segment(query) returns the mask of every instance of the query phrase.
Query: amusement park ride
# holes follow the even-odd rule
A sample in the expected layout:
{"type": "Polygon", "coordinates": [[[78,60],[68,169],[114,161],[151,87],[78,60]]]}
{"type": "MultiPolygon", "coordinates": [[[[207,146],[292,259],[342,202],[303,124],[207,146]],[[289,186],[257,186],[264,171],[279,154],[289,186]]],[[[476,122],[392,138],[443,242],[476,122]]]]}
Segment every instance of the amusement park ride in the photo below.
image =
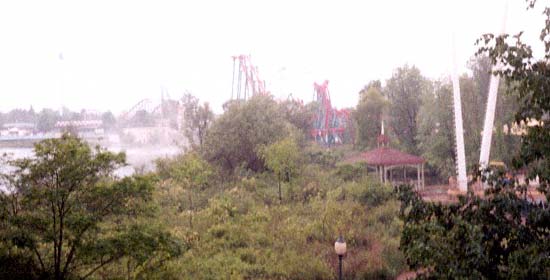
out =
{"type": "Polygon", "coordinates": [[[235,99],[239,100],[241,99],[246,100],[249,95],[266,94],[265,85],[265,81],[260,79],[258,72],[258,68],[251,63],[251,59],[249,55],[239,55],[237,56],[233,56],[233,73],[232,88],[231,99],[235,99]],[[235,77],[235,73],[237,68],[237,77],[235,77]]]}
{"type": "MultiPolygon", "coordinates": [[[[350,121],[350,111],[347,109],[337,109],[332,107],[331,100],[328,88],[328,81],[326,80],[321,84],[314,83],[314,94],[313,99],[318,103],[318,108],[312,120],[312,128],[309,135],[318,142],[328,145],[343,143],[345,139],[352,137],[350,121]]],[[[250,56],[244,55],[233,56],[233,77],[232,84],[231,99],[245,100],[250,96],[261,94],[267,94],[265,86],[265,81],[259,78],[258,68],[254,66],[251,62],[250,56]]]]}
{"type": "Polygon", "coordinates": [[[348,109],[341,109],[339,110],[332,107],[331,100],[328,88],[328,80],[326,80],[321,84],[314,83],[314,98],[319,105],[318,109],[314,117],[313,128],[311,131],[311,135],[316,141],[327,144],[343,143],[346,136],[351,137],[350,112],[348,109]]]}

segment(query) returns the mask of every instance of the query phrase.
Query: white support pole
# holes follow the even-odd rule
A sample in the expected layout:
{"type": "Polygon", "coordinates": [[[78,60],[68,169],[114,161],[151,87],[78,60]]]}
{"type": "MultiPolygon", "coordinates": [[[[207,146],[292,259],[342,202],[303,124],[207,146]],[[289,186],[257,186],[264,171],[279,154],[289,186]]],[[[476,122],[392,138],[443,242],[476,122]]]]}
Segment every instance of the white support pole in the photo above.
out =
{"type": "MultiPolygon", "coordinates": [[[[491,75],[485,116],[484,125],[481,144],[480,157],[479,164],[482,169],[487,167],[489,163],[490,153],[491,144],[495,113],[497,99],[500,76],[491,75]]],[[[508,7],[508,1],[506,1],[502,27],[501,34],[505,33],[508,7]]],[[[498,64],[493,66],[492,71],[498,70],[501,64],[497,63],[498,64]]]]}
{"type": "Polygon", "coordinates": [[[463,124],[461,102],[459,79],[458,75],[456,55],[455,37],[453,33],[452,43],[453,55],[453,73],[452,77],[453,91],[454,113],[455,127],[456,147],[457,163],[457,178],[459,190],[466,193],[467,189],[466,164],[464,142],[463,124]]]}
{"type": "Polygon", "coordinates": [[[489,161],[491,144],[492,140],[492,136],[494,121],[499,82],[500,78],[497,76],[492,75],[491,77],[488,96],[484,125],[481,144],[480,157],[479,163],[481,168],[487,168],[489,161]]]}

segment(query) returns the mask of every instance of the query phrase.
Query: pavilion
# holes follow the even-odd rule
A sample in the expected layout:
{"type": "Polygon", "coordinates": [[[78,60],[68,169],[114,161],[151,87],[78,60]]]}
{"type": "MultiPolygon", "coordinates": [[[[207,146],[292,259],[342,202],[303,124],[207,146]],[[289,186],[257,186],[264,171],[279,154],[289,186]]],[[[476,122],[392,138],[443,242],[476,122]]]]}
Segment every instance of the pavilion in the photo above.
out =
{"type": "Polygon", "coordinates": [[[402,169],[404,182],[405,184],[407,181],[406,167],[416,168],[417,172],[417,176],[415,184],[417,189],[423,189],[425,185],[424,180],[424,166],[425,160],[421,157],[405,153],[395,149],[388,147],[389,139],[383,132],[378,138],[378,148],[351,157],[344,160],[345,163],[357,163],[362,162],[366,163],[367,167],[372,167],[376,169],[377,175],[381,182],[385,183],[388,182],[393,183],[393,171],[396,169],[402,169]]]}

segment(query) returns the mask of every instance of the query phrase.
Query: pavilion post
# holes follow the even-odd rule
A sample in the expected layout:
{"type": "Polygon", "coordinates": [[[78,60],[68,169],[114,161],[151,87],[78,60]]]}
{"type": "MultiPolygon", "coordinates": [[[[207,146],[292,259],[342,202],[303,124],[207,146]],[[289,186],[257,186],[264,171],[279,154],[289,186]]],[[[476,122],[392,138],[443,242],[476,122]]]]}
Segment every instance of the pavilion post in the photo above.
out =
{"type": "Polygon", "coordinates": [[[423,190],[426,186],[426,184],[424,178],[424,163],[422,163],[422,188],[423,190]]]}
{"type": "Polygon", "coordinates": [[[417,190],[421,189],[420,188],[420,165],[418,164],[416,165],[417,169],[417,183],[416,181],[417,190]]]}

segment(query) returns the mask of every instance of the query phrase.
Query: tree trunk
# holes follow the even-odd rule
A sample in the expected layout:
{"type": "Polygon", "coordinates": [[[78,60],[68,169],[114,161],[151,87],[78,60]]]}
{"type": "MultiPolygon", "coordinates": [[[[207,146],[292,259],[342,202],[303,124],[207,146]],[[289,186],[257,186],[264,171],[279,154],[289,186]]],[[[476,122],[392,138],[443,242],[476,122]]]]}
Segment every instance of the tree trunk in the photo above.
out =
{"type": "Polygon", "coordinates": [[[193,210],[192,193],[190,189],[189,192],[189,200],[190,204],[189,217],[189,225],[192,230],[193,228],[192,220],[193,210]]]}
{"type": "Polygon", "coordinates": [[[282,202],[282,198],[281,185],[281,181],[279,178],[278,183],[279,198],[280,202],[282,202]]]}

